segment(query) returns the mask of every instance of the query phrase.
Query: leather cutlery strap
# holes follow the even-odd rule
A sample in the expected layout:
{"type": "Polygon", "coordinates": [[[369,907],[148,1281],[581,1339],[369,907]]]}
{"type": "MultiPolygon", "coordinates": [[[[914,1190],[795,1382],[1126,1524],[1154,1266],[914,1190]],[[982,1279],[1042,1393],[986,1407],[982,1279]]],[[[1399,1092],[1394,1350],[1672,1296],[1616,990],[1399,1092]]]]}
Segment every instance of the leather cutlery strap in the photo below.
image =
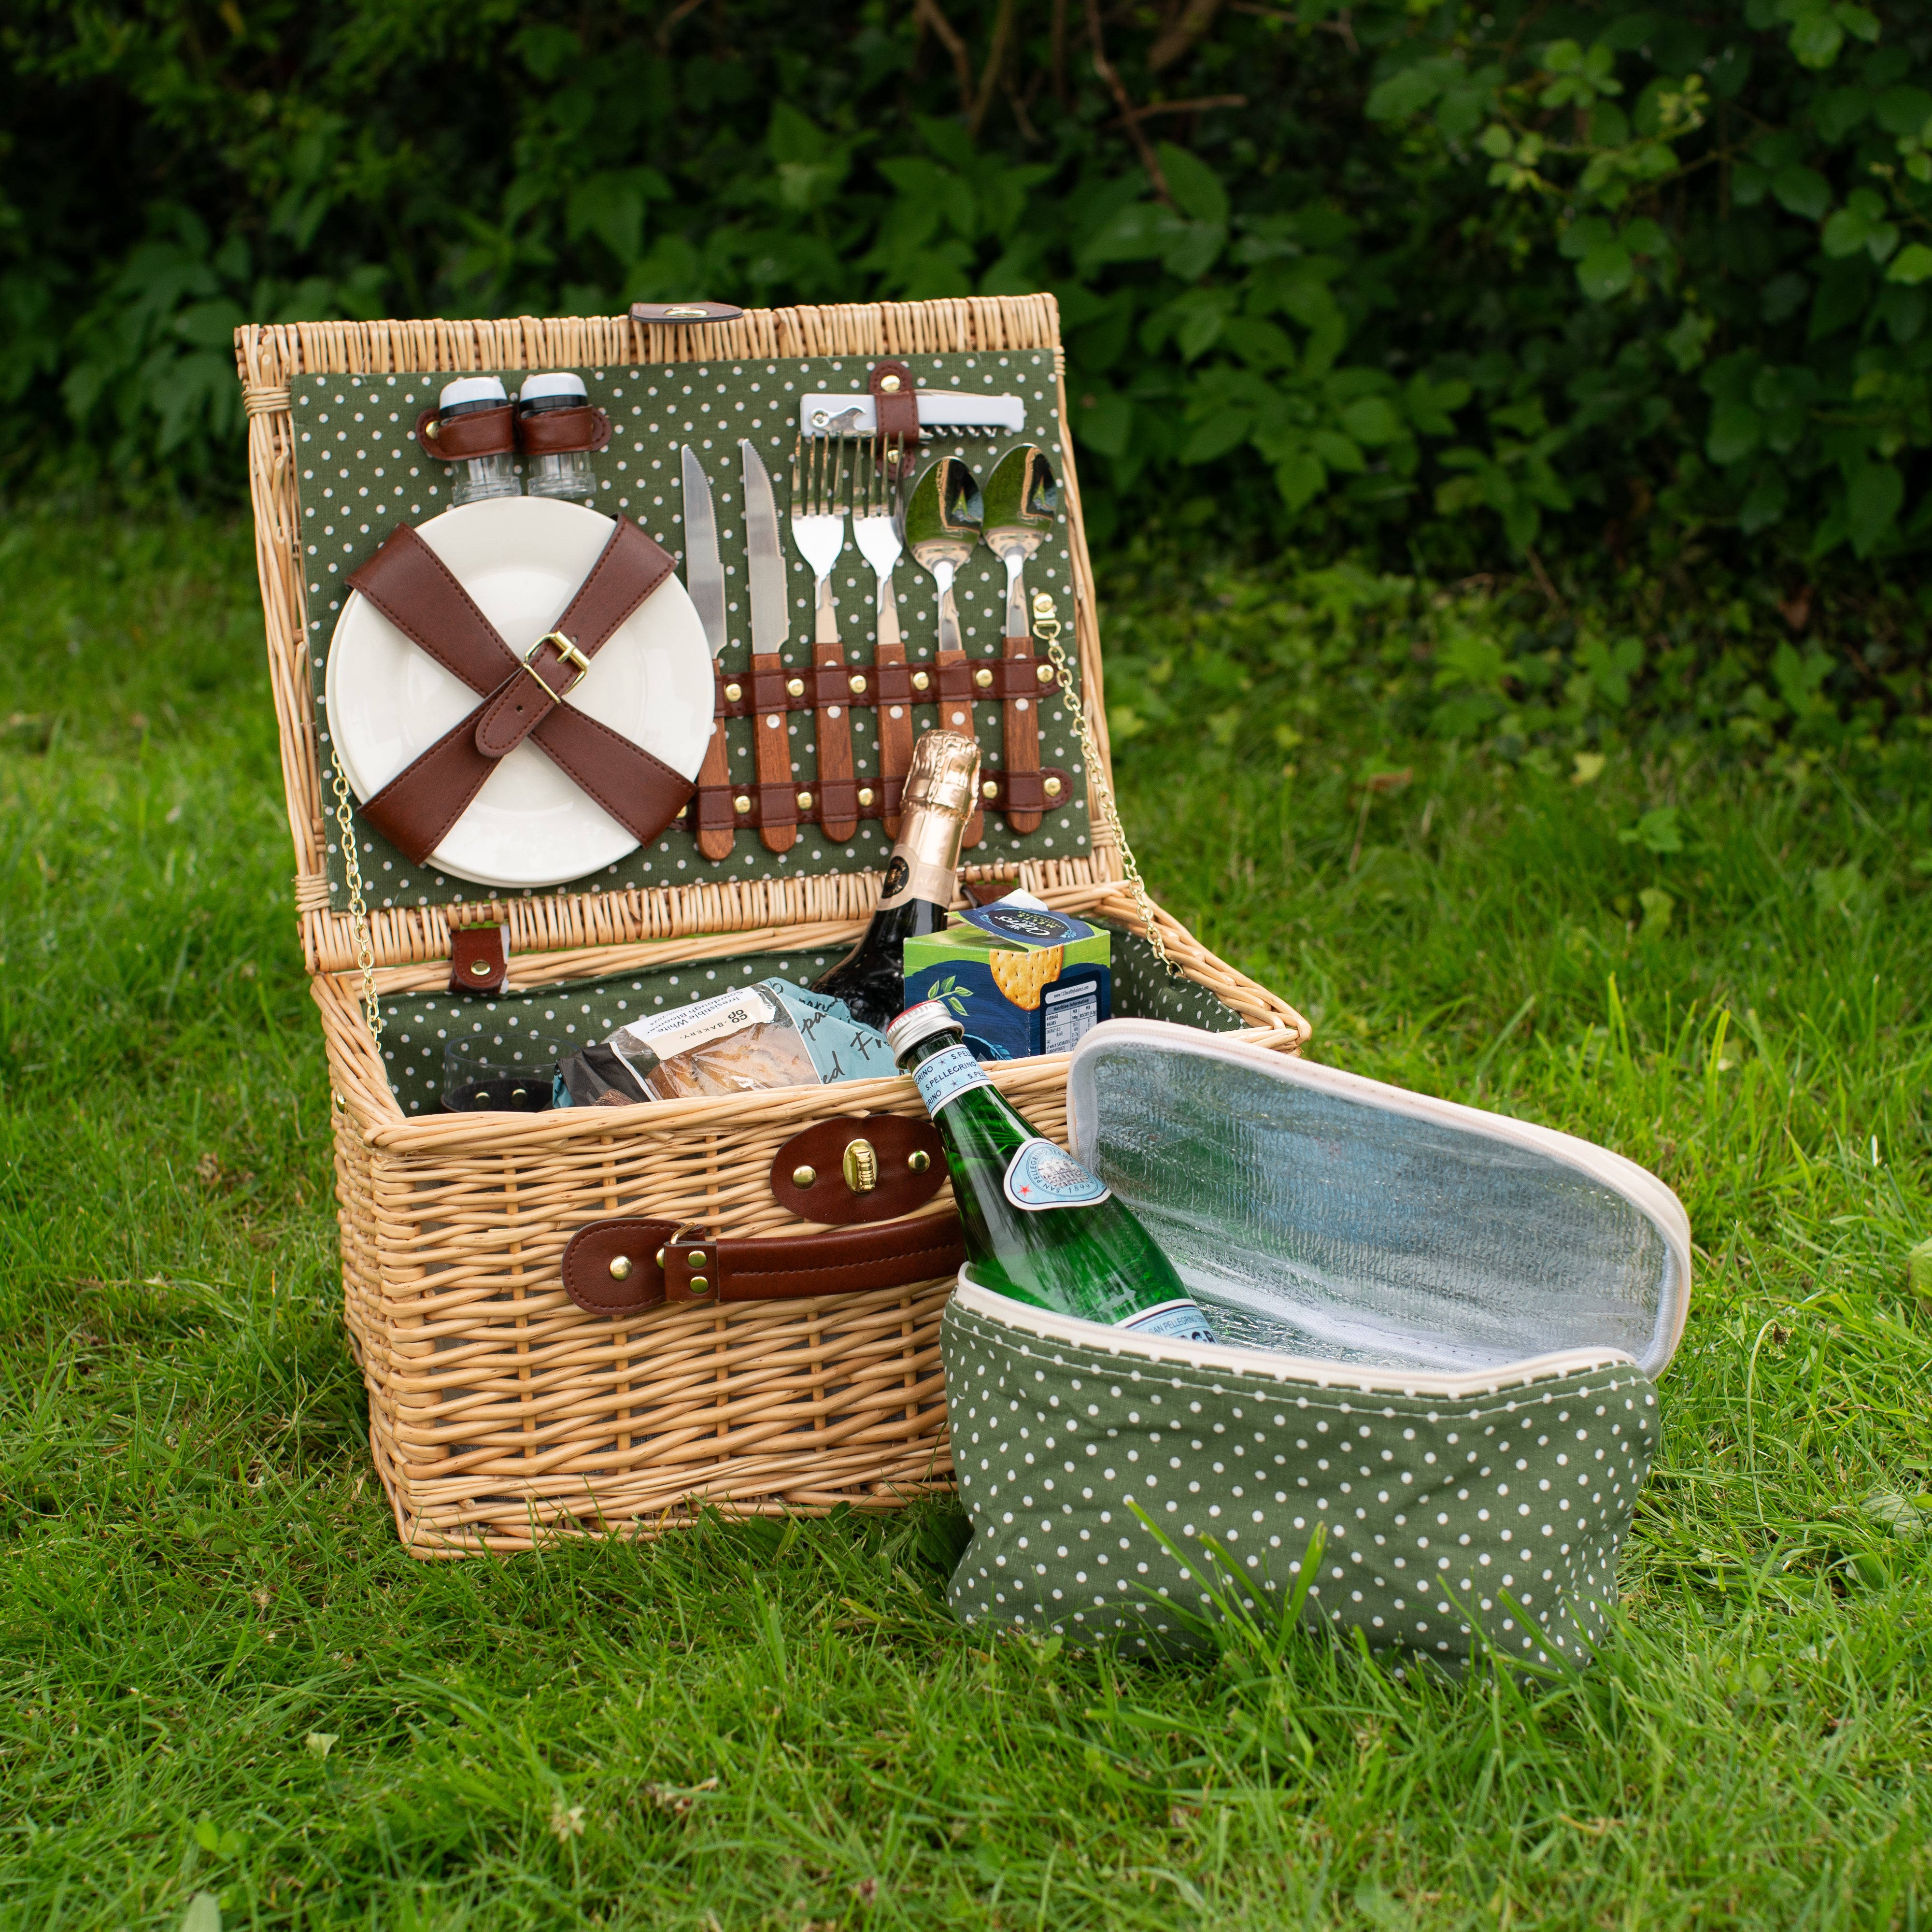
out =
{"type": "Polygon", "coordinates": [[[954,1274],[964,1260],[957,1214],[950,1212],[814,1234],[761,1238],[677,1239],[680,1225],[662,1220],[617,1218],[589,1224],[572,1237],[562,1258],[562,1282],[573,1301],[589,1312],[622,1317],[665,1304],[700,1305],[805,1298],[909,1286],[954,1274]]]}

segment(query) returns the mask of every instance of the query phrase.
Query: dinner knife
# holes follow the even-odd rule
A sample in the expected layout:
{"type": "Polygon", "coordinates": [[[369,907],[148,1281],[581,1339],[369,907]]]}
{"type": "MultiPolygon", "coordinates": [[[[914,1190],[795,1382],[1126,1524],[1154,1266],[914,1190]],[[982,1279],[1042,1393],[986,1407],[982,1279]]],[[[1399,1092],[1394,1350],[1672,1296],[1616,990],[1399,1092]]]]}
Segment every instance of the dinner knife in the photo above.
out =
{"type": "MultiPolygon", "coordinates": [[[[727,640],[725,587],[719,550],[717,521],[708,478],[694,449],[687,443],[681,451],[686,587],[700,620],[713,664],[715,682],[722,682],[721,659],[727,640]]],[[[697,845],[702,856],[714,860],[729,856],[733,848],[735,816],[729,804],[728,748],[721,706],[714,700],[714,724],[698,778],[698,792],[692,808],[697,845]],[[721,798],[726,806],[721,824],[706,824],[705,808],[709,800],[714,815],[721,798]]]]}
{"type": "Polygon", "coordinates": [[[780,651],[789,638],[788,568],[783,554],[772,486],[765,466],[749,440],[740,440],[752,636],[752,687],[757,710],[753,722],[761,837],[767,850],[788,851],[796,841],[796,794],[794,788],[785,696],[803,694],[802,679],[785,680],[780,651]],[[789,683],[797,683],[798,693],[790,693],[789,683]]]}

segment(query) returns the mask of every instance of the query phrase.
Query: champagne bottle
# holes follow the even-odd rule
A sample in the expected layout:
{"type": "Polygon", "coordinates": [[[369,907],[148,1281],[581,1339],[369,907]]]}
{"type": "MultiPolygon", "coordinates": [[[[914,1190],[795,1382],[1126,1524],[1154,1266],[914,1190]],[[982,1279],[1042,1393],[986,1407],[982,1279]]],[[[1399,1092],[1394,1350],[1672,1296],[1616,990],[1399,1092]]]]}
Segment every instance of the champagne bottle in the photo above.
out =
{"type": "Polygon", "coordinates": [[[907,938],[943,931],[955,890],[962,838],[976,789],[979,753],[976,741],[962,734],[934,730],[918,740],[904,784],[900,830],[887,864],[879,904],[866,933],[849,954],[813,983],[811,989],[843,1000],[856,1022],[883,1031],[903,1004],[903,947],[907,938]]]}
{"type": "Polygon", "coordinates": [[[1213,1331],[1168,1259],[1129,1209],[1067,1153],[1039,1135],[992,1085],[964,1044],[962,1026],[941,1002],[924,1001],[892,1020],[886,1034],[900,1066],[911,1072],[942,1137],[974,1281],[1031,1306],[1139,1332],[1196,1342],[1213,1342],[1213,1331]]]}

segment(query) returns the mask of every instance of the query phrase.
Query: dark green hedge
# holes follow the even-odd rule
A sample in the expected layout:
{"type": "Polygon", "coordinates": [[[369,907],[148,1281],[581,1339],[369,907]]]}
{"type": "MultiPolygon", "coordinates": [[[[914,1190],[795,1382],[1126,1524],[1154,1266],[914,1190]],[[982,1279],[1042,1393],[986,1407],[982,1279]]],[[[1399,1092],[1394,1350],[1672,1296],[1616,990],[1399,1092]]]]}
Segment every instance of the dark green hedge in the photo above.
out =
{"type": "Polygon", "coordinates": [[[241,466],[228,332],[244,317],[609,310],[633,298],[706,295],[758,303],[1054,288],[1064,306],[1076,416],[1100,532],[1215,524],[1251,541],[1349,543],[1438,572],[1606,544],[1616,558],[1712,542],[1796,566],[1836,552],[1911,582],[1932,538],[1926,448],[1932,436],[1932,10],[1921,0],[1427,6],[1413,0],[1175,0],[1133,7],[1065,0],[952,0],[808,8],[760,0],[517,4],[518,0],[15,0],[0,28],[0,406],[11,474],[85,442],[128,470],[233,490],[241,466]]]}

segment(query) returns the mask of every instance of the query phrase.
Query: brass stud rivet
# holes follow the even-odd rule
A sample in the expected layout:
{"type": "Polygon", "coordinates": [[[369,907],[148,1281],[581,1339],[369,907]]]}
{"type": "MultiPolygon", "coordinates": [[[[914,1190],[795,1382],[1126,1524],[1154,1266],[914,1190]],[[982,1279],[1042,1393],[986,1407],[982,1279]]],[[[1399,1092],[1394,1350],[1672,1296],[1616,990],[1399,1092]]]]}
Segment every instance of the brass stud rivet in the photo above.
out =
{"type": "Polygon", "coordinates": [[[808,1189],[814,1184],[817,1178],[816,1170],[808,1165],[802,1165],[794,1168],[791,1177],[794,1185],[802,1189],[808,1189]]]}
{"type": "Polygon", "coordinates": [[[613,1279],[620,1281],[628,1280],[632,1271],[633,1264],[628,1257],[620,1255],[613,1258],[609,1264],[609,1274],[613,1279]]]}
{"type": "Polygon", "coordinates": [[[856,674],[850,676],[848,680],[849,688],[854,694],[862,694],[867,688],[867,681],[863,675],[856,674]]]}
{"type": "Polygon", "coordinates": [[[881,378],[878,386],[882,392],[889,394],[896,394],[902,386],[901,379],[896,374],[888,374],[881,378]]]}
{"type": "Polygon", "coordinates": [[[703,1250],[693,1250],[687,1256],[688,1265],[693,1268],[701,1268],[706,1264],[706,1256],[703,1250]]]}
{"type": "Polygon", "coordinates": [[[974,685],[981,688],[989,688],[993,681],[993,674],[989,668],[982,668],[975,672],[974,677],[974,685]]]}
{"type": "Polygon", "coordinates": [[[728,701],[735,703],[740,701],[742,695],[742,687],[736,682],[726,684],[724,693],[728,701]]]}
{"type": "Polygon", "coordinates": [[[794,677],[787,680],[786,688],[788,694],[794,698],[802,696],[805,689],[804,682],[801,678],[794,677]]]}
{"type": "Polygon", "coordinates": [[[929,687],[930,680],[928,674],[923,670],[914,672],[911,680],[913,688],[922,692],[929,687]]]}
{"type": "Polygon", "coordinates": [[[740,795],[734,799],[734,806],[736,812],[741,814],[748,812],[752,802],[748,796],[740,795]]]}
{"type": "Polygon", "coordinates": [[[928,1171],[931,1164],[930,1156],[925,1150],[914,1150],[908,1156],[908,1167],[912,1172],[922,1174],[928,1171]]]}
{"type": "Polygon", "coordinates": [[[661,1246],[656,1252],[655,1258],[656,1264],[662,1269],[664,1264],[665,1250],[661,1246]]]}
{"type": "Polygon", "coordinates": [[[478,959],[472,962],[470,969],[472,976],[480,979],[490,976],[494,969],[488,960],[478,959]]]}
{"type": "Polygon", "coordinates": [[[796,794],[797,807],[801,811],[810,810],[813,803],[813,795],[809,790],[802,790],[796,794]]]}
{"type": "Polygon", "coordinates": [[[1054,673],[1050,664],[1041,663],[1036,668],[1036,675],[1037,681],[1042,684],[1050,683],[1054,681],[1054,673]]]}
{"type": "Polygon", "coordinates": [[[998,788],[996,780],[988,779],[982,783],[982,790],[983,796],[988,800],[993,799],[998,795],[998,788]]]}
{"type": "Polygon", "coordinates": [[[690,1292],[694,1294],[700,1295],[707,1292],[710,1286],[707,1277],[700,1274],[694,1274],[689,1279],[688,1286],[690,1292]]]}
{"type": "Polygon", "coordinates": [[[427,439],[434,441],[440,439],[440,420],[433,418],[425,424],[423,434],[427,439]]]}
{"type": "Polygon", "coordinates": [[[1058,797],[1062,789],[1061,782],[1057,778],[1049,777],[1044,781],[1042,789],[1046,795],[1050,798],[1058,797]]]}
{"type": "Polygon", "coordinates": [[[862,787],[857,792],[857,802],[862,807],[869,807],[874,801],[875,794],[870,787],[862,787]]]}

